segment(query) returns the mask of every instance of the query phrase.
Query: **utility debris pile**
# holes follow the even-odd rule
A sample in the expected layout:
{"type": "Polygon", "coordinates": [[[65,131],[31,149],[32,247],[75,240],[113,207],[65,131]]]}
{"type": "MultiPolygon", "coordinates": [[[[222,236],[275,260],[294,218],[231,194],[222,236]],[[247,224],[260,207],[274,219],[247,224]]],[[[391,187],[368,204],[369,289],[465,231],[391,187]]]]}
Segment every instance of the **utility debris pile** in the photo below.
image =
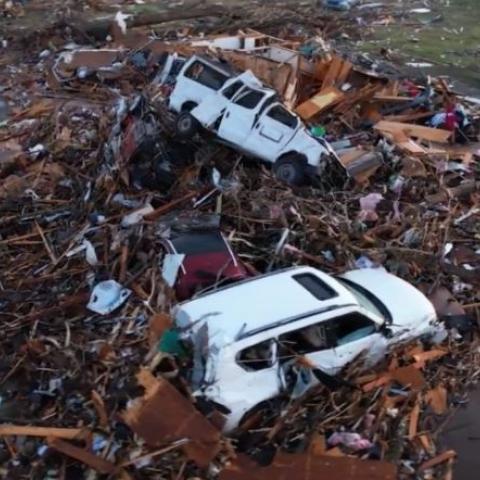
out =
{"type": "Polygon", "coordinates": [[[271,22],[260,32],[231,13],[220,35],[201,35],[201,17],[194,28],[151,38],[118,15],[110,26],[113,38],[107,42],[83,30],[59,28],[16,63],[2,63],[0,99],[5,105],[0,125],[0,321],[0,471],[5,478],[218,478],[228,480],[275,478],[408,479],[451,479],[456,454],[441,442],[441,432],[453,410],[465,403],[479,376],[480,262],[480,110],[479,103],[457,94],[445,78],[410,79],[395,70],[334,50],[325,37],[271,22]]]}

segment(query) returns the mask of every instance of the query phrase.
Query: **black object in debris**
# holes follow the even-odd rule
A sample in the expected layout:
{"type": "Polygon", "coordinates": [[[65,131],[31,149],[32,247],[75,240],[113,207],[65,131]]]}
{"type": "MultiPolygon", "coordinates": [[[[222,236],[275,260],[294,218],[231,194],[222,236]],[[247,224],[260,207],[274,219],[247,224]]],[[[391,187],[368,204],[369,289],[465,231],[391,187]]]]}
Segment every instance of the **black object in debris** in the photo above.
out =
{"type": "Polygon", "coordinates": [[[147,56],[146,52],[139,51],[135,53],[135,54],[131,56],[131,61],[136,68],[142,69],[146,68],[148,64],[147,60],[147,56]]]}
{"type": "Polygon", "coordinates": [[[8,119],[9,115],[9,109],[8,102],[2,97],[0,97],[0,122],[2,122],[8,119]]]}
{"type": "Polygon", "coordinates": [[[359,387],[352,383],[348,381],[337,376],[330,375],[318,368],[312,368],[313,373],[318,380],[330,390],[336,390],[342,387],[346,387],[354,389],[358,389],[359,387]]]}
{"type": "Polygon", "coordinates": [[[478,324],[472,316],[464,314],[466,315],[447,315],[440,318],[444,323],[447,329],[452,329],[454,328],[463,336],[470,333],[479,328],[478,324]]]}
{"type": "Polygon", "coordinates": [[[270,443],[261,447],[250,454],[250,457],[257,462],[259,466],[267,466],[271,464],[277,452],[276,447],[270,443]]]}

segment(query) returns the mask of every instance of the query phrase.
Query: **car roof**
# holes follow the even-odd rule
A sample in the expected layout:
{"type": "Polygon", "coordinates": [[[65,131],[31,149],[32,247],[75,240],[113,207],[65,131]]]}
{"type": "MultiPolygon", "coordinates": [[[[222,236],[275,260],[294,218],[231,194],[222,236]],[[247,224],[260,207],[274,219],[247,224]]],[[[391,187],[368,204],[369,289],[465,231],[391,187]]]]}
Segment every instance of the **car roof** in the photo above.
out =
{"type": "Polygon", "coordinates": [[[192,331],[198,331],[204,324],[208,326],[209,343],[221,347],[261,331],[272,329],[287,321],[295,321],[296,318],[347,305],[354,305],[358,306],[358,302],[351,292],[332,277],[312,267],[296,267],[256,277],[219,289],[178,305],[175,312],[175,324],[182,329],[190,326],[192,331]],[[331,297],[323,300],[319,299],[300,283],[298,279],[318,279],[320,285],[333,292],[331,297]]]}

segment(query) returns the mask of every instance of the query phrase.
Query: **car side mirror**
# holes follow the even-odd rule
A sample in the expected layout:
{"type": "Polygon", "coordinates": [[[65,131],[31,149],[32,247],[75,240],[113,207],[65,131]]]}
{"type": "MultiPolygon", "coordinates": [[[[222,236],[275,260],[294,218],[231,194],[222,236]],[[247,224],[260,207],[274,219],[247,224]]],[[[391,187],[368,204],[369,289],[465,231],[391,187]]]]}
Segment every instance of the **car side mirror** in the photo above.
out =
{"type": "Polygon", "coordinates": [[[394,335],[392,329],[386,326],[380,327],[380,332],[388,339],[392,338],[394,335]]]}

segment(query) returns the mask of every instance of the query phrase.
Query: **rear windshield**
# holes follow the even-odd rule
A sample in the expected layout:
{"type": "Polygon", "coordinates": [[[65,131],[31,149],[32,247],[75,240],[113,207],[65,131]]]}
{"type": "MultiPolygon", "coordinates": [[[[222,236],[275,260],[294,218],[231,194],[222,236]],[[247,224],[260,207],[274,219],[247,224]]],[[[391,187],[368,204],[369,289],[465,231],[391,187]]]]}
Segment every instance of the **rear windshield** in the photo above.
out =
{"type": "Polygon", "coordinates": [[[182,234],[172,238],[170,240],[177,252],[192,255],[205,253],[222,252],[228,252],[225,242],[221,234],[217,231],[197,232],[182,234]]]}
{"type": "Polygon", "coordinates": [[[185,77],[186,77],[215,90],[219,90],[229,78],[228,76],[205,64],[199,61],[195,61],[189,66],[185,72],[185,77]]]}

